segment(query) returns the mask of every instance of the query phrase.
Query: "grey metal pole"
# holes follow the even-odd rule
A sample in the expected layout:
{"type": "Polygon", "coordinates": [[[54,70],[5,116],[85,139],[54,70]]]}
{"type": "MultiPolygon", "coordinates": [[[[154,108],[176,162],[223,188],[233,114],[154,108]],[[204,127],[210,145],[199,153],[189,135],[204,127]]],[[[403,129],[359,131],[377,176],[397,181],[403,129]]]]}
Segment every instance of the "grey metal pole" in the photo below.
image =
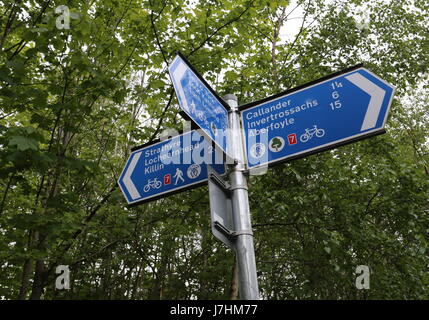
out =
{"type": "Polygon", "coordinates": [[[250,217],[250,212],[248,194],[247,180],[244,173],[245,167],[244,142],[241,132],[237,97],[231,93],[222,98],[228,103],[231,108],[229,115],[231,153],[237,162],[231,166],[231,170],[229,176],[231,188],[231,193],[233,217],[236,238],[235,242],[236,246],[236,254],[238,265],[240,298],[244,300],[260,300],[259,294],[252,229],[250,217]]]}

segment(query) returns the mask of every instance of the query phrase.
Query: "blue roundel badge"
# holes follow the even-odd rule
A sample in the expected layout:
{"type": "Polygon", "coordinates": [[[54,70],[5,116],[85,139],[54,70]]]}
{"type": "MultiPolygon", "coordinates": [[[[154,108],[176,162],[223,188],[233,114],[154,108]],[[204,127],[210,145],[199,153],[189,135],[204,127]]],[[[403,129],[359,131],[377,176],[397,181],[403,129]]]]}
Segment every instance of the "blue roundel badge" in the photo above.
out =
{"type": "Polygon", "coordinates": [[[200,175],[201,171],[201,166],[198,164],[193,164],[189,166],[187,170],[187,175],[190,179],[194,179],[198,177],[200,175]]]}
{"type": "Polygon", "coordinates": [[[264,155],[266,151],[266,147],[265,144],[261,143],[255,143],[255,144],[251,146],[250,151],[251,156],[254,158],[260,158],[264,155]]]}

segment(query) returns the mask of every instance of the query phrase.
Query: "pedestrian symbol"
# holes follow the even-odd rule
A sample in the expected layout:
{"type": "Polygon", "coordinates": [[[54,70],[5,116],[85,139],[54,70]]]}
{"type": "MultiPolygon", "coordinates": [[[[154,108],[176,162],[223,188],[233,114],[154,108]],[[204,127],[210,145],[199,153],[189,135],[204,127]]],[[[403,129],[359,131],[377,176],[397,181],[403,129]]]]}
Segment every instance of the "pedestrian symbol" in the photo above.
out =
{"type": "Polygon", "coordinates": [[[217,133],[218,134],[216,125],[213,121],[211,124],[211,129],[215,137],[216,135],[217,137],[217,133]]]}
{"type": "Polygon", "coordinates": [[[184,182],[183,173],[183,171],[178,168],[176,168],[176,172],[174,176],[172,177],[175,178],[176,178],[175,185],[177,185],[179,180],[182,180],[180,181],[184,182]]]}
{"type": "Polygon", "coordinates": [[[196,113],[197,112],[195,103],[194,102],[193,100],[190,106],[190,108],[191,112],[196,113]]]}

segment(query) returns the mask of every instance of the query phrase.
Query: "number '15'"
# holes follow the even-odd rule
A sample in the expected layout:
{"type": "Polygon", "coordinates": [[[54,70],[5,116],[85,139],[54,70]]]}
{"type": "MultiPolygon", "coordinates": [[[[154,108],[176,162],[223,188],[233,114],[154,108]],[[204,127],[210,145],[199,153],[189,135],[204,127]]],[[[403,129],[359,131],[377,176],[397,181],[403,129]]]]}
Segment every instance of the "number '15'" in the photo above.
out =
{"type": "Polygon", "coordinates": [[[334,109],[338,108],[336,109],[341,108],[342,105],[341,105],[340,101],[336,100],[336,101],[332,103],[331,101],[330,105],[332,110],[336,110],[334,109]]]}

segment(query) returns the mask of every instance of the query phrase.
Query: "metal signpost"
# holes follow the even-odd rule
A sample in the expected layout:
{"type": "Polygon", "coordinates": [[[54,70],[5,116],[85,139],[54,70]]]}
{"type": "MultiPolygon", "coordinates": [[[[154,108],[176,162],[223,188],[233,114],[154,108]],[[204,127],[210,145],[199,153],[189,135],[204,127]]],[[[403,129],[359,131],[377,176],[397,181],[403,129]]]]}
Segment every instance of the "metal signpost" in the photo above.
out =
{"type": "Polygon", "coordinates": [[[214,236],[227,245],[235,251],[237,259],[239,275],[239,290],[241,299],[250,300],[259,300],[259,294],[253,238],[253,234],[250,217],[250,212],[247,183],[243,142],[241,131],[237,99],[235,95],[229,94],[224,97],[231,108],[229,120],[231,135],[231,150],[235,160],[234,164],[230,166],[229,183],[225,181],[209,167],[209,191],[212,225],[212,229],[214,236]]]}
{"type": "Polygon", "coordinates": [[[208,180],[212,231],[215,237],[235,251],[238,263],[239,279],[239,290],[241,299],[259,299],[259,295],[246,175],[251,170],[273,165],[382,133],[393,96],[395,88],[361,66],[357,66],[262,100],[239,107],[235,95],[226,95],[223,101],[180,53],[170,65],[169,71],[182,111],[201,129],[188,132],[166,140],[135,148],[128,160],[118,182],[128,204],[134,205],[149,201],[201,185],[208,180]],[[229,170],[226,175],[224,160],[228,160],[229,170]]]}
{"type": "Polygon", "coordinates": [[[241,116],[246,139],[248,168],[274,164],[331,148],[377,134],[384,133],[384,126],[395,88],[361,66],[348,70],[269,98],[241,107],[241,116]]]}
{"type": "MultiPolygon", "coordinates": [[[[170,65],[169,71],[181,108],[205,133],[210,140],[230,159],[234,160],[229,177],[231,182],[230,195],[233,220],[231,234],[219,234],[219,229],[228,230],[227,226],[222,225],[220,221],[212,222],[214,226],[214,234],[222,241],[236,251],[238,265],[239,269],[240,295],[242,299],[259,299],[258,286],[256,272],[256,265],[253,246],[253,237],[251,225],[247,189],[247,181],[244,175],[245,165],[244,151],[240,123],[237,100],[235,96],[229,95],[222,100],[199,74],[193,68],[183,56],[179,54],[170,65]]],[[[218,209],[216,215],[227,216],[228,212],[221,213],[218,209]]],[[[212,217],[216,218],[214,209],[212,207],[212,217]]],[[[223,210],[228,210],[230,205],[226,205],[223,210]]],[[[216,189],[213,184],[210,189],[216,189]]]]}
{"type": "Polygon", "coordinates": [[[259,300],[259,295],[255,256],[253,240],[253,235],[250,217],[250,211],[248,193],[247,179],[245,175],[245,164],[244,147],[241,132],[240,121],[237,98],[231,94],[224,97],[231,108],[230,116],[231,142],[231,148],[237,163],[233,165],[229,174],[233,216],[235,232],[235,249],[237,258],[239,275],[239,291],[241,299],[254,300],[259,300]]]}

